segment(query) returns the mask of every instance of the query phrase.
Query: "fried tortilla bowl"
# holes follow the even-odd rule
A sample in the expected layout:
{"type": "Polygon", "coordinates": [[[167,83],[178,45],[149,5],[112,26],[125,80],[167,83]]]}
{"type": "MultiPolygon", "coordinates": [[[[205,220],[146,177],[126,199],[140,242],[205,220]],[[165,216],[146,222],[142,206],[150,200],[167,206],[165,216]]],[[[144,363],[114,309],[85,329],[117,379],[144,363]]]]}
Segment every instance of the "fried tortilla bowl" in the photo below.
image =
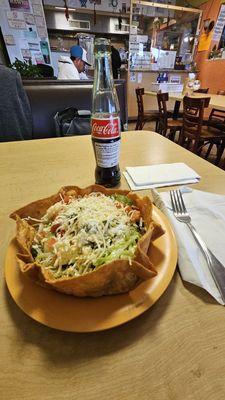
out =
{"type": "Polygon", "coordinates": [[[154,277],[157,273],[148,256],[148,250],[151,242],[164,233],[160,225],[156,223],[152,220],[152,209],[153,205],[148,197],[141,198],[131,192],[123,190],[107,189],[98,185],[93,185],[83,189],[75,186],[68,186],[61,188],[58,193],[47,198],[36,201],[12,213],[10,217],[16,220],[17,230],[16,235],[16,239],[18,247],[17,260],[21,271],[29,278],[44,287],[68,294],[80,297],[96,297],[127,292],[133,289],[143,281],[154,277]],[[65,277],[55,278],[50,271],[37,263],[33,257],[31,252],[31,248],[36,232],[34,219],[38,220],[44,216],[49,207],[64,199],[83,197],[94,192],[110,196],[115,194],[127,196],[140,211],[146,230],[137,242],[137,246],[132,260],[118,259],[99,266],[97,269],[80,276],[65,277]]]}

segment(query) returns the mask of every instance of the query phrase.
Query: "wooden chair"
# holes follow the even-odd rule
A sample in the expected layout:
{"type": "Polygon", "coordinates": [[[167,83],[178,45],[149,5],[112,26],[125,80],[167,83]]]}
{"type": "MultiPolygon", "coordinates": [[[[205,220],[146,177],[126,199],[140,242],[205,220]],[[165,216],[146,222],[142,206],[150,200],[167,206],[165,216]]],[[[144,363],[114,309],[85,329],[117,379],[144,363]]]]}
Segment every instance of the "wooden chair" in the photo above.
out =
{"type": "Polygon", "coordinates": [[[171,114],[167,109],[167,104],[166,104],[169,99],[169,97],[168,93],[157,93],[157,98],[159,110],[159,116],[158,131],[156,131],[164,136],[167,136],[169,139],[174,140],[175,138],[175,134],[177,131],[180,132],[182,128],[183,123],[182,120],[175,119],[171,118],[171,114]]]}
{"type": "MultiPolygon", "coordinates": [[[[222,154],[222,149],[224,148],[225,138],[225,131],[224,133],[218,129],[210,126],[205,127],[203,124],[204,108],[209,106],[210,98],[201,98],[192,98],[185,96],[183,102],[184,117],[183,120],[183,128],[179,140],[179,144],[184,147],[190,150],[199,155],[200,155],[203,147],[207,144],[212,145],[215,144],[217,147],[217,151],[216,164],[218,164],[221,158],[222,154]]],[[[210,151],[207,151],[205,158],[207,159],[210,153],[212,146],[211,146],[210,151]]]]}
{"type": "Polygon", "coordinates": [[[136,88],[135,90],[136,94],[138,110],[138,114],[137,121],[136,125],[135,130],[142,130],[146,122],[155,121],[156,121],[156,126],[155,130],[157,131],[158,127],[159,113],[157,110],[153,111],[145,111],[144,108],[144,103],[143,99],[144,93],[144,88],[136,88]]]}
{"type": "MultiPolygon", "coordinates": [[[[224,159],[221,166],[222,169],[225,170],[225,157],[224,159]]],[[[223,150],[224,150],[224,149],[223,148],[223,150]]]]}
{"type": "MultiPolygon", "coordinates": [[[[225,133],[225,111],[213,108],[208,119],[209,120],[204,120],[204,125],[211,127],[213,127],[219,130],[224,133],[225,133]]],[[[209,155],[212,149],[213,145],[213,143],[211,143],[208,148],[206,155],[206,157],[209,155]]],[[[220,153],[220,149],[217,149],[217,153],[220,153]]]]}
{"type": "Polygon", "coordinates": [[[207,125],[215,127],[220,130],[225,131],[225,110],[221,110],[213,108],[211,111],[210,115],[207,122],[206,121],[207,125]]]}
{"type": "Polygon", "coordinates": [[[206,89],[203,88],[201,89],[195,90],[194,93],[198,93],[207,94],[209,90],[209,88],[204,88],[206,89]]]}
{"type": "Polygon", "coordinates": [[[225,95],[225,90],[219,90],[218,92],[217,90],[217,95],[225,95]]]}

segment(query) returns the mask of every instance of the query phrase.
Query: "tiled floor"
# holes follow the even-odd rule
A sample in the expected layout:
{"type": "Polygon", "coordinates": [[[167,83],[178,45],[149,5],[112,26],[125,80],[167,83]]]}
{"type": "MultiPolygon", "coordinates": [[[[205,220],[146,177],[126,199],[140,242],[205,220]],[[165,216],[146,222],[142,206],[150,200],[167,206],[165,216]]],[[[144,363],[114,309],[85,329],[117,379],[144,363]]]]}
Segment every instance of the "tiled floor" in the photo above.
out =
{"type": "MultiPolygon", "coordinates": [[[[146,123],[143,129],[144,130],[155,131],[155,122],[148,122],[150,123],[146,123]]],[[[216,152],[215,146],[214,146],[208,159],[208,161],[213,163],[215,162],[215,158],[216,152]]],[[[135,130],[136,122],[132,122],[134,121],[130,122],[129,122],[128,126],[128,130],[132,131],[135,130]]],[[[225,158],[225,150],[221,159],[220,165],[222,165],[223,162],[225,158]]],[[[202,156],[204,159],[204,154],[206,153],[207,147],[206,147],[204,151],[202,152],[202,156]]]]}

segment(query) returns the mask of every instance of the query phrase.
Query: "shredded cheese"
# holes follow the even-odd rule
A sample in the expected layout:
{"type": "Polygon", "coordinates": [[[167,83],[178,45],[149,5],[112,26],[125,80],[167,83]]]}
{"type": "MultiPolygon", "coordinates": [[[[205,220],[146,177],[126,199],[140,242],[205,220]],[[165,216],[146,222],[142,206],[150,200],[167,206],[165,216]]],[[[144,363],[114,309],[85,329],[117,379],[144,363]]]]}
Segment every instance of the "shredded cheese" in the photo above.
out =
{"type": "Polygon", "coordinates": [[[47,269],[55,278],[79,276],[91,272],[95,269],[108,262],[118,259],[128,259],[130,263],[134,253],[143,228],[143,220],[141,219],[140,224],[132,221],[133,210],[129,210],[126,204],[119,202],[112,197],[107,196],[101,193],[92,193],[83,197],[75,198],[71,198],[69,203],[65,203],[63,199],[49,208],[41,220],[34,241],[32,248],[36,255],[35,260],[43,267],[47,269]]]}

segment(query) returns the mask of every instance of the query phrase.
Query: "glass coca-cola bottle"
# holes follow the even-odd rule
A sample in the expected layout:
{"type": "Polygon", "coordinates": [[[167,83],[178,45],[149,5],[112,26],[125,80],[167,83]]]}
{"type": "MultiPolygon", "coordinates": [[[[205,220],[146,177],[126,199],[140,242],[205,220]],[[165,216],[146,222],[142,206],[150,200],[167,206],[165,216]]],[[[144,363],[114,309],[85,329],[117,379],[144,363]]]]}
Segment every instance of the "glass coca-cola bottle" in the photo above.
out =
{"type": "Polygon", "coordinates": [[[110,40],[103,38],[97,38],[95,41],[95,67],[93,91],[92,116],[92,141],[96,160],[95,179],[96,183],[109,187],[114,187],[119,183],[121,175],[120,176],[119,160],[121,136],[120,135],[120,128],[119,105],[116,91],[114,85],[111,62],[111,51],[110,40]]]}

